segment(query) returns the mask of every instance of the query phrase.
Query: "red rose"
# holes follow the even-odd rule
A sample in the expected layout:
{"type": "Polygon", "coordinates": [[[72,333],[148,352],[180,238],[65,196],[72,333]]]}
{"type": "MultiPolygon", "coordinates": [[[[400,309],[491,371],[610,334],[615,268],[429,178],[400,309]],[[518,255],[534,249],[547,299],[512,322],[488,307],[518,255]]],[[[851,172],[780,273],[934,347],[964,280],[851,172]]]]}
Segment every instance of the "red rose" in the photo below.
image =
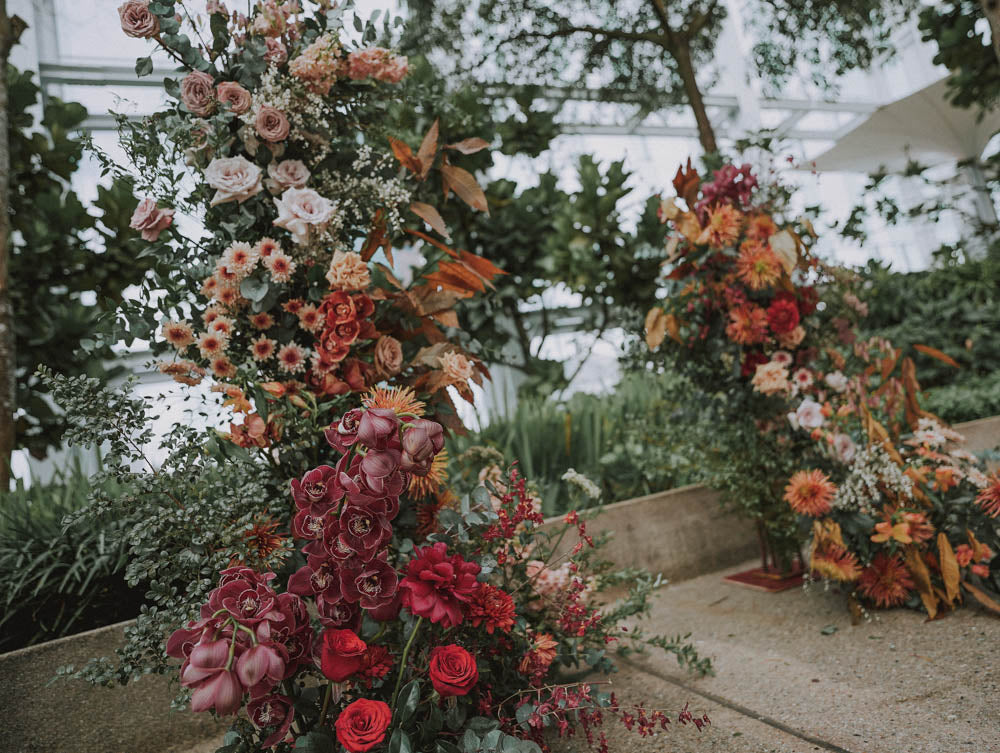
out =
{"type": "Polygon", "coordinates": [[[321,658],[321,666],[324,676],[334,682],[343,682],[361,669],[364,655],[367,650],[367,645],[351,630],[327,629],[322,635],[321,658]]]}
{"type": "Polygon", "coordinates": [[[365,753],[384,741],[386,731],[391,721],[391,712],[389,706],[381,701],[362,698],[351,703],[340,713],[335,723],[337,740],[344,746],[349,753],[365,753]]]}
{"type": "Polygon", "coordinates": [[[374,302],[369,296],[363,293],[352,295],[353,304],[356,310],[356,319],[364,319],[372,315],[375,310],[374,302]]]}
{"type": "Polygon", "coordinates": [[[776,299],[771,304],[767,310],[767,317],[768,323],[772,331],[776,334],[785,334],[791,332],[799,323],[799,313],[798,308],[794,302],[786,299],[776,299]]]}
{"type": "Polygon", "coordinates": [[[447,545],[441,541],[431,545],[415,549],[415,556],[408,564],[406,577],[400,584],[403,605],[418,617],[428,617],[432,623],[441,623],[446,629],[462,623],[464,619],[464,605],[472,599],[479,587],[476,577],[480,571],[479,565],[465,561],[459,554],[447,556],[447,545]]]}
{"type": "Polygon", "coordinates": [[[460,646],[452,644],[447,646],[437,647],[432,650],[429,667],[429,674],[433,686],[441,697],[465,696],[478,681],[478,672],[476,662],[469,652],[460,646]]]}
{"type": "Polygon", "coordinates": [[[357,312],[354,299],[346,291],[335,291],[327,296],[321,306],[321,310],[325,312],[327,325],[331,327],[342,323],[352,321],[357,318],[357,312]]]}
{"type": "Polygon", "coordinates": [[[344,345],[351,345],[358,337],[361,330],[361,326],[357,320],[352,320],[336,324],[332,329],[328,330],[328,337],[336,343],[344,345]]]}

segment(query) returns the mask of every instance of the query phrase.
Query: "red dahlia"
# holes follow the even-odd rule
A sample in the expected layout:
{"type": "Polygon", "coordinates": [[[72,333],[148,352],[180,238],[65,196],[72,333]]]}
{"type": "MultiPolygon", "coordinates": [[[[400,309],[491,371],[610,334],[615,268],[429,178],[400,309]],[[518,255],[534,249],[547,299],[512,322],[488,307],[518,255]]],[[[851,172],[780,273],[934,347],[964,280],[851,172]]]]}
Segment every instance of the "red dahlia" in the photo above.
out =
{"type": "Polygon", "coordinates": [[[498,629],[505,633],[509,633],[513,626],[516,615],[515,606],[512,597],[501,589],[486,583],[482,583],[476,593],[468,607],[467,616],[475,628],[484,624],[488,633],[492,634],[498,629]]]}
{"type": "Polygon", "coordinates": [[[767,310],[767,321],[772,331],[776,334],[786,334],[792,331],[799,323],[799,310],[795,303],[785,298],[776,298],[771,304],[767,310]]]}

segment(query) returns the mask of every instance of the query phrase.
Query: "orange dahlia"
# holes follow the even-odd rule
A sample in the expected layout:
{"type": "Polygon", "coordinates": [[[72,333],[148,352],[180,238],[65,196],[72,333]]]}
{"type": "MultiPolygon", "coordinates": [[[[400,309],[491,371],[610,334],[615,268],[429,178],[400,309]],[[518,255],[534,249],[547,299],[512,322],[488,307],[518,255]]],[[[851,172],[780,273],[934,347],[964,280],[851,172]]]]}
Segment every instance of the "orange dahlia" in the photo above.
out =
{"type": "Polygon", "coordinates": [[[808,471],[800,471],[793,475],[785,489],[784,498],[797,513],[817,517],[825,516],[831,509],[831,503],[837,488],[822,471],[815,469],[808,471]]]}
{"type": "Polygon", "coordinates": [[[751,290],[761,290],[771,286],[780,279],[782,268],[780,262],[774,252],[768,247],[756,242],[745,242],[741,247],[740,254],[736,262],[737,275],[751,290]]]}
{"type": "Polygon", "coordinates": [[[767,317],[765,309],[753,304],[745,304],[729,311],[730,321],[726,328],[726,335],[734,342],[741,345],[747,345],[761,343],[767,340],[767,317]]]}
{"type": "Polygon", "coordinates": [[[861,595],[872,601],[877,607],[884,608],[898,606],[905,602],[914,587],[912,576],[898,555],[892,556],[880,551],[873,559],[870,565],[862,570],[858,582],[858,589],[861,595]]]}
{"type": "Polygon", "coordinates": [[[363,405],[369,409],[379,408],[392,410],[399,416],[423,417],[425,403],[417,399],[416,394],[412,388],[396,386],[397,387],[374,387],[362,399],[363,405]]]}
{"type": "Polygon", "coordinates": [[[975,501],[984,511],[988,515],[993,518],[1000,516],[1000,472],[995,472],[988,479],[989,485],[980,492],[975,501]]]}
{"type": "Polygon", "coordinates": [[[412,475],[408,488],[409,495],[415,499],[424,499],[439,490],[448,478],[447,468],[448,454],[446,449],[442,449],[434,458],[431,464],[429,472],[423,476],[412,475]]]}
{"type": "Polygon", "coordinates": [[[748,238],[760,241],[765,241],[777,232],[777,227],[773,220],[769,215],[763,214],[757,214],[752,216],[748,220],[746,234],[748,238]]]}
{"type": "Polygon", "coordinates": [[[810,566],[812,572],[824,578],[841,582],[852,582],[857,580],[861,571],[859,567],[856,555],[840,545],[829,541],[811,555],[810,566]]]}
{"type": "Polygon", "coordinates": [[[709,211],[707,223],[697,240],[700,243],[706,243],[714,248],[721,248],[734,244],[739,237],[742,221],[742,216],[740,212],[728,204],[723,204],[709,211]]]}

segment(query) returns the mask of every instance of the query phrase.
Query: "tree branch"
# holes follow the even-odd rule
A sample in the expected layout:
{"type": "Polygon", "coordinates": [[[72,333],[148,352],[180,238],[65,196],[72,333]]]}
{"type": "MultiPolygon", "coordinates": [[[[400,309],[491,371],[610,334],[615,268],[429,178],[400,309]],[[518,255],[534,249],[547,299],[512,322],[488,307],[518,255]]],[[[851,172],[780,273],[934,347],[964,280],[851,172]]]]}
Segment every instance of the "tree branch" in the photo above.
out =
{"type": "Polygon", "coordinates": [[[597,37],[606,37],[612,39],[628,41],[645,41],[654,43],[663,46],[667,41],[666,35],[648,31],[629,31],[621,29],[606,29],[587,25],[589,26],[571,26],[548,32],[524,31],[509,38],[502,43],[509,43],[524,39],[538,38],[550,40],[572,36],[576,34],[585,34],[597,37]]]}

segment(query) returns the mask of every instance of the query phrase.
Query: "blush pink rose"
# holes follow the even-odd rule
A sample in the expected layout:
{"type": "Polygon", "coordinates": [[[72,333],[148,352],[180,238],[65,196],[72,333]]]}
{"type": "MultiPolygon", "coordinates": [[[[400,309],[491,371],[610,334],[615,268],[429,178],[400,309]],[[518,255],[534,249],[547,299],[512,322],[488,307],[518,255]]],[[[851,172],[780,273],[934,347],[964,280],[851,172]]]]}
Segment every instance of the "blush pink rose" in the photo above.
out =
{"type": "Polygon", "coordinates": [[[149,9],[148,0],[129,0],[118,7],[122,31],[127,35],[136,38],[150,38],[155,36],[160,32],[159,20],[149,9]]]}
{"type": "Polygon", "coordinates": [[[288,230],[299,245],[308,242],[310,227],[323,227],[334,215],[334,205],[327,199],[310,189],[291,188],[286,190],[280,199],[274,199],[279,215],[274,221],[274,225],[288,230]]]}
{"type": "Polygon", "coordinates": [[[275,193],[279,193],[289,188],[304,188],[310,177],[311,173],[304,163],[299,160],[285,160],[278,162],[272,161],[268,167],[268,188],[275,193]]]}
{"type": "Polygon", "coordinates": [[[288,137],[290,128],[288,120],[284,113],[280,110],[271,106],[266,105],[261,107],[255,119],[255,128],[263,140],[273,143],[283,141],[288,137]]]}
{"type": "Polygon", "coordinates": [[[288,56],[287,49],[283,42],[279,39],[270,37],[265,40],[266,48],[264,56],[265,61],[276,65],[280,65],[287,61],[288,56]]]}
{"type": "Polygon", "coordinates": [[[257,165],[250,162],[240,155],[235,157],[213,159],[205,171],[205,179],[209,186],[217,190],[211,202],[212,206],[232,201],[242,202],[261,191],[262,171],[257,165]]]}
{"type": "Polygon", "coordinates": [[[203,117],[210,115],[215,109],[216,104],[214,95],[215,90],[213,77],[201,71],[193,71],[185,76],[180,85],[180,92],[181,100],[191,113],[203,117]]]}
{"type": "Polygon", "coordinates": [[[173,220],[174,210],[158,208],[155,200],[151,198],[145,198],[139,203],[130,221],[130,228],[141,231],[141,237],[145,240],[151,242],[156,241],[160,233],[171,225],[173,220]]]}
{"type": "Polygon", "coordinates": [[[249,91],[236,82],[221,82],[217,87],[216,94],[218,101],[224,105],[228,105],[231,112],[235,114],[241,114],[245,112],[250,108],[251,102],[251,95],[249,91]]]}

